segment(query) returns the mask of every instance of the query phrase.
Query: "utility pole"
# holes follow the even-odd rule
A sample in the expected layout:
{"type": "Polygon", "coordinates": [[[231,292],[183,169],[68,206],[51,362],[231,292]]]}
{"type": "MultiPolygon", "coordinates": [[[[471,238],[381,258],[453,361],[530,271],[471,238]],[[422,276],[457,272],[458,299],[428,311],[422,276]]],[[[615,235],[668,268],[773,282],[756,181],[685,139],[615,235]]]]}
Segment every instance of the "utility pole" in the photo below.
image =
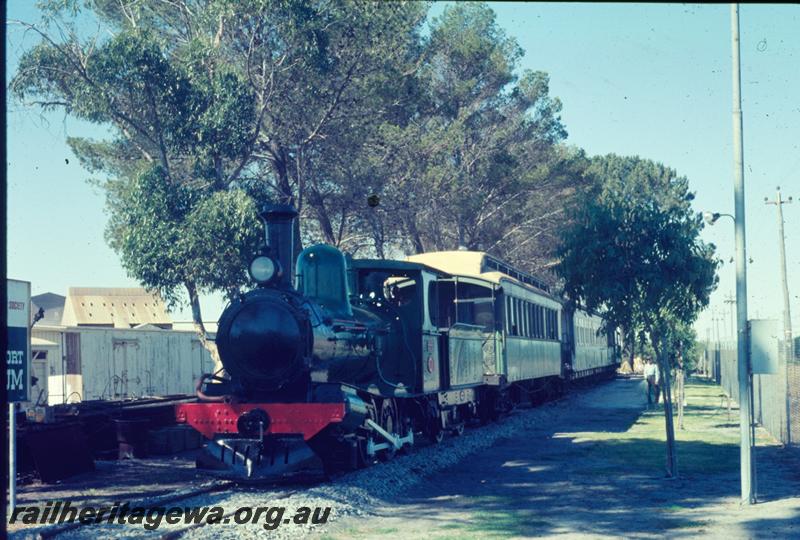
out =
{"type": "Polygon", "coordinates": [[[770,205],[776,205],[777,209],[778,228],[781,278],[784,304],[783,316],[784,320],[784,342],[787,361],[791,359],[793,346],[792,339],[790,308],[788,285],[786,267],[784,225],[782,205],[792,203],[792,196],[785,200],[781,196],[780,186],[777,190],[776,200],[771,201],[765,196],[765,204],[770,205]]]}
{"type": "Polygon", "coordinates": [[[731,340],[735,341],[736,337],[735,324],[735,312],[734,312],[736,301],[734,296],[732,293],[725,296],[724,303],[725,303],[730,305],[731,327],[731,340]]]}
{"type": "Polygon", "coordinates": [[[740,461],[741,503],[747,505],[755,503],[755,465],[752,459],[753,438],[752,432],[751,391],[751,373],[748,356],[747,292],[746,277],[745,215],[745,203],[741,93],[739,18],[739,4],[731,4],[732,53],[733,115],[734,181],[735,195],[735,237],[737,328],[737,344],[740,418],[740,461]]]}
{"type": "Polygon", "coordinates": [[[791,325],[790,306],[786,266],[784,225],[782,205],[792,203],[792,196],[783,201],[779,185],[777,190],[776,201],[771,201],[765,196],[765,203],[769,205],[774,204],[777,208],[780,262],[782,287],[784,306],[783,314],[784,320],[784,349],[786,373],[786,402],[787,444],[791,443],[791,436],[790,419],[791,409],[789,404],[788,381],[788,368],[789,362],[793,360],[793,345],[791,325]]]}

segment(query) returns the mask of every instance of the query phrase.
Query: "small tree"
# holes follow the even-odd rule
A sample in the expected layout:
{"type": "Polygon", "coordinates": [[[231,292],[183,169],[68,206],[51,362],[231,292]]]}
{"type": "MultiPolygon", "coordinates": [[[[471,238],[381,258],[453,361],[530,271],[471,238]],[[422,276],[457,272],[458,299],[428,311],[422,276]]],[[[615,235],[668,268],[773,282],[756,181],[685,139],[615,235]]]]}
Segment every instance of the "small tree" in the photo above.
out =
{"type": "Polygon", "coordinates": [[[202,343],[217,361],[215,345],[208,339],[200,309],[199,293],[222,290],[230,299],[247,283],[246,267],[263,242],[263,230],[252,198],[239,189],[222,191],[208,194],[188,186],[172,186],[163,170],[157,166],[142,171],[132,177],[107,183],[107,205],[111,211],[106,236],[108,243],[120,256],[123,267],[147,288],[158,291],[170,307],[179,303],[183,292],[187,294],[196,330],[202,343]]]}
{"type": "Polygon", "coordinates": [[[672,407],[669,385],[671,343],[677,329],[692,323],[701,309],[706,306],[717,281],[713,246],[699,240],[703,217],[691,209],[692,194],[688,190],[688,181],[671,169],[641,158],[610,155],[595,160],[593,166],[597,183],[580,206],[575,224],[566,232],[560,251],[561,260],[557,270],[565,281],[565,292],[576,301],[583,301],[589,309],[603,309],[607,325],[623,325],[628,329],[641,328],[655,350],[663,380],[667,447],[667,476],[677,476],[672,407]]]}

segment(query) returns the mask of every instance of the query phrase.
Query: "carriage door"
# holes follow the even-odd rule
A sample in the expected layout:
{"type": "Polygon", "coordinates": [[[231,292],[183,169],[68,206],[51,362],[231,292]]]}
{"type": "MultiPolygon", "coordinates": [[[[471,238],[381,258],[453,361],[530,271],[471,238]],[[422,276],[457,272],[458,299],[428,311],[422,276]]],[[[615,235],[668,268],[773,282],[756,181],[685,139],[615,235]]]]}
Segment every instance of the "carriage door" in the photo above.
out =
{"type": "Polygon", "coordinates": [[[566,374],[564,373],[566,366],[572,367],[575,341],[574,330],[574,310],[568,310],[566,307],[561,310],[561,323],[562,333],[561,340],[562,362],[561,369],[563,378],[566,374]]]}
{"type": "Polygon", "coordinates": [[[483,383],[486,365],[494,366],[495,360],[493,339],[494,335],[494,294],[492,286],[482,281],[467,278],[457,277],[452,280],[440,280],[440,306],[447,310],[447,324],[448,345],[447,352],[448,358],[449,382],[451,387],[470,386],[483,383]]]}

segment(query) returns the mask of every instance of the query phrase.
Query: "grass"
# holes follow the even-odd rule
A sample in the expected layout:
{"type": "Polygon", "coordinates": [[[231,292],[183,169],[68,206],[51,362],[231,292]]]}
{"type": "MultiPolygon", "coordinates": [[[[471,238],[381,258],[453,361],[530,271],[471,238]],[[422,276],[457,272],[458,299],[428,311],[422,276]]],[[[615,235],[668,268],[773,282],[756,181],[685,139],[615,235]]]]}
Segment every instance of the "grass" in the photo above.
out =
{"type": "MultiPolygon", "coordinates": [[[[459,535],[458,539],[471,538],[486,539],[505,538],[512,535],[529,535],[538,530],[551,528],[553,524],[548,521],[533,517],[533,512],[516,510],[495,510],[491,511],[481,511],[472,513],[467,522],[459,523],[451,523],[439,526],[438,529],[442,531],[451,531],[456,529],[468,534],[459,535]]],[[[441,536],[436,535],[437,540],[441,540],[441,536]]]]}
{"type": "MultiPolygon", "coordinates": [[[[665,419],[662,405],[654,409],[644,411],[636,418],[629,416],[629,424],[620,416],[623,412],[612,410],[605,419],[600,416],[583,419],[577,432],[567,428],[556,435],[559,444],[550,445],[535,456],[538,462],[565,464],[565,479],[571,476],[583,486],[600,486],[608,480],[621,476],[654,480],[663,478],[665,470],[665,419]]],[[[739,449],[738,409],[732,410],[729,417],[718,386],[699,380],[690,380],[685,384],[687,404],[684,410],[684,428],[679,430],[676,410],[674,419],[679,476],[689,484],[711,486],[738,481],[739,449]]],[[[357,530],[343,531],[341,538],[372,538],[405,536],[412,534],[438,540],[473,538],[487,540],[516,536],[527,536],[558,529],[559,523],[548,521],[531,505],[507,497],[488,495],[469,497],[469,509],[459,521],[438,524],[431,529],[413,531],[406,527],[389,527],[371,530],[361,527],[357,530]]],[[[669,490],[669,484],[657,484],[668,491],[649,492],[645,506],[654,512],[652,524],[656,530],[702,530],[709,523],[683,514],[691,511],[696,503],[685,500],[678,505],[669,490]]],[[[756,440],[759,446],[776,444],[762,431],[756,440]]],[[[705,494],[710,497],[725,496],[725,488],[711,488],[705,494]]],[[[616,519],[606,513],[604,519],[616,519]]]]}
{"type": "MultiPolygon", "coordinates": [[[[689,476],[738,472],[739,434],[738,423],[727,423],[727,411],[720,408],[719,387],[703,381],[692,380],[686,384],[687,405],[684,409],[684,429],[679,429],[676,411],[674,418],[677,456],[680,474],[689,476]]],[[[569,434],[582,441],[576,445],[591,445],[590,453],[602,456],[605,463],[592,462],[586,469],[577,472],[587,475],[600,474],[623,468],[626,472],[650,474],[663,469],[665,458],[665,443],[666,437],[664,412],[662,404],[656,409],[646,410],[628,430],[622,433],[597,431],[573,433],[569,434]]],[[[761,435],[757,440],[758,445],[774,444],[768,436],[761,435]]]]}

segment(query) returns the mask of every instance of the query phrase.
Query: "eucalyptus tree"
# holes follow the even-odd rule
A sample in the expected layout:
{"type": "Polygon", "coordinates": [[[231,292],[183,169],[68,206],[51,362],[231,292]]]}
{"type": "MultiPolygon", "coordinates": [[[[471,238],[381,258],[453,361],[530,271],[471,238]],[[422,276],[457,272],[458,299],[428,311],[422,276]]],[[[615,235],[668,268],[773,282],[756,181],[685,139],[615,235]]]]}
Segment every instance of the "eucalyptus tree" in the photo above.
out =
{"type": "Polygon", "coordinates": [[[706,305],[717,282],[714,246],[706,244],[698,237],[703,225],[702,216],[690,208],[693,195],[689,190],[688,180],[667,167],[641,158],[610,155],[595,159],[591,167],[597,179],[595,187],[587,192],[577,211],[575,222],[566,232],[560,250],[559,272],[565,283],[565,291],[573,302],[581,302],[590,310],[602,310],[607,327],[641,330],[655,350],[664,383],[665,418],[667,441],[667,475],[677,476],[671,396],[669,390],[670,357],[682,328],[691,324],[706,305]]]}
{"type": "Polygon", "coordinates": [[[379,139],[370,143],[370,158],[381,161],[374,164],[383,180],[375,187],[382,193],[381,203],[398,222],[387,226],[390,230],[399,225],[405,249],[415,252],[458,248],[487,249],[503,254],[530,232],[534,214],[547,212],[543,205],[533,205],[535,190],[543,190],[548,179],[541,174],[543,163],[555,161],[556,144],[567,135],[559,119],[560,102],[549,95],[549,79],[545,73],[518,70],[523,51],[500,27],[490,6],[482,3],[464,3],[446,7],[441,15],[430,22],[430,33],[424,40],[414,89],[419,93],[406,122],[383,125],[379,139]],[[522,221],[527,224],[506,236],[508,229],[522,221]]]}
{"type": "MultiPolygon", "coordinates": [[[[9,89],[18,100],[43,110],[58,110],[108,129],[107,139],[70,138],[68,142],[85,167],[100,177],[99,184],[105,189],[110,218],[106,236],[129,274],[162,294],[172,307],[181,301],[185,289],[200,336],[206,337],[198,296],[203,291],[222,291],[232,296],[244,282],[247,257],[261,232],[254,205],[270,200],[292,203],[303,211],[307,193],[321,194],[320,184],[338,179],[324,169],[332,154],[348,154],[361,144],[357,134],[377,118],[390,118],[402,107],[409,63],[427,5],[413,2],[335,2],[288,0],[86,0],[43,1],[44,17],[40,24],[23,24],[41,37],[39,43],[24,53],[9,89]],[[99,22],[97,35],[88,34],[85,22],[93,19],[99,22]]],[[[328,232],[325,198],[310,196],[311,216],[328,232]]]]}

